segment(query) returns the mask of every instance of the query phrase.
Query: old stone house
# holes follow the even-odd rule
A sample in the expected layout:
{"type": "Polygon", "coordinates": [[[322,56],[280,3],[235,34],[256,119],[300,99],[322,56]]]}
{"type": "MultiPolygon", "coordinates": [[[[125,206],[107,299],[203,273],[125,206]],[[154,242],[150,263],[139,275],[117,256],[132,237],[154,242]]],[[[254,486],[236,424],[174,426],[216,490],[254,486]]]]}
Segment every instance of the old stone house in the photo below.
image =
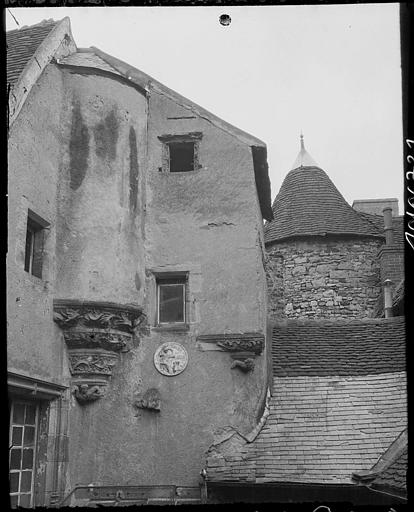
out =
{"type": "Polygon", "coordinates": [[[8,360],[10,404],[10,489],[12,506],[69,505],[123,500],[128,503],[183,503],[200,501],[200,474],[208,448],[226,428],[250,432],[261,415],[266,400],[270,351],[267,347],[263,220],[272,218],[265,143],[232,126],[133,67],[94,48],[78,49],[71,34],[69,18],[56,22],[52,20],[7,33],[9,101],[8,360]]]}
{"type": "Polygon", "coordinates": [[[59,22],[49,21],[7,33],[9,101],[8,349],[8,379],[10,399],[10,492],[13,506],[117,505],[249,501],[331,500],[392,503],[405,498],[404,473],[406,464],[405,357],[402,219],[393,200],[355,202],[351,208],[303,146],[271,209],[265,143],[232,126],[133,67],[95,48],[77,49],[67,17],[59,22]]]}
{"type": "Polygon", "coordinates": [[[266,265],[269,293],[269,316],[273,321],[272,341],[273,385],[260,425],[247,436],[234,432],[210,448],[207,460],[207,482],[210,501],[294,502],[348,502],[354,504],[397,504],[406,501],[407,433],[404,298],[404,250],[403,217],[398,215],[397,203],[394,199],[354,201],[353,208],[347,203],[327,175],[306,151],[302,138],[300,151],[273,204],[274,220],[265,225],[266,265]]]}

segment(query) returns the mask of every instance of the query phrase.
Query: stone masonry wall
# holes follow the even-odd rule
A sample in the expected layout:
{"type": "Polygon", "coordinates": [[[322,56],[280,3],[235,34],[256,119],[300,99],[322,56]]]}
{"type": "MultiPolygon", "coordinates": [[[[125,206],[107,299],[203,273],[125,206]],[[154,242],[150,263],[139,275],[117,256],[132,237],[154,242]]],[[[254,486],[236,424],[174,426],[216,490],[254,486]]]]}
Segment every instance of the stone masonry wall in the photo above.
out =
{"type": "Polygon", "coordinates": [[[273,319],[288,319],[365,318],[373,316],[378,297],[381,292],[378,252],[381,242],[373,239],[322,239],[316,239],[308,241],[295,240],[278,243],[267,247],[267,259],[266,270],[269,300],[268,305],[269,316],[273,319]]]}

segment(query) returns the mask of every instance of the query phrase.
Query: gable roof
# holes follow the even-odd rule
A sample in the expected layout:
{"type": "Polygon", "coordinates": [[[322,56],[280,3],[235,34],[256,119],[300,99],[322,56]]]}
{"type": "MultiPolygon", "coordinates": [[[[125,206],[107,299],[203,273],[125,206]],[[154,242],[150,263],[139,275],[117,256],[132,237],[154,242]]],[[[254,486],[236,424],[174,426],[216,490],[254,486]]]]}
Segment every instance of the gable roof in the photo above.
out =
{"type": "Polygon", "coordinates": [[[10,31],[6,33],[7,51],[7,80],[10,88],[9,101],[9,127],[13,124],[32,88],[48,64],[55,58],[68,55],[77,49],[71,33],[69,17],[59,21],[45,20],[39,24],[10,31]]]}
{"type": "Polygon", "coordinates": [[[165,96],[191,111],[199,117],[206,119],[211,123],[251,147],[256,186],[262,218],[269,220],[273,219],[273,213],[271,207],[271,195],[270,182],[268,174],[267,151],[265,143],[259,139],[226,122],[195,103],[172,90],[140,70],[94,47],[87,49],[78,49],[77,53],[59,60],[59,65],[93,67],[105,70],[119,75],[138,87],[142,91],[155,91],[165,96]]]}
{"type": "Polygon", "coordinates": [[[317,326],[312,330],[310,321],[275,327],[273,331],[273,395],[270,401],[269,414],[263,427],[254,441],[250,442],[235,435],[230,440],[211,448],[207,460],[207,478],[210,483],[235,483],[270,484],[283,483],[355,485],[351,473],[369,470],[387,447],[406,426],[407,418],[406,403],[405,344],[404,318],[392,318],[355,322],[314,322],[317,326]],[[390,358],[389,343],[396,354],[390,358]]]}
{"type": "Polygon", "coordinates": [[[37,49],[46,37],[59,22],[52,20],[45,20],[40,23],[35,25],[13,30],[6,33],[7,55],[7,82],[13,84],[17,81],[26,65],[34,55],[37,49]]]}

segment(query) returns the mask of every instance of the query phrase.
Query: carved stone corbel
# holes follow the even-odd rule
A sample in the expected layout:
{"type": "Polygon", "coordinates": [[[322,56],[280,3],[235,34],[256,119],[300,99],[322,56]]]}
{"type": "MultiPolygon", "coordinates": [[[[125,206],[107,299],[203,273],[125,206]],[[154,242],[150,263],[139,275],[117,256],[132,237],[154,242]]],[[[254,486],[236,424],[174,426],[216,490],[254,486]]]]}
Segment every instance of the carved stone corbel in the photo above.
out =
{"type": "Polygon", "coordinates": [[[223,334],[215,334],[201,335],[197,336],[197,340],[199,347],[203,350],[214,350],[230,352],[237,352],[241,351],[250,353],[253,355],[257,355],[261,354],[264,348],[264,344],[265,338],[263,334],[259,333],[227,333],[223,334]]]}
{"type": "Polygon", "coordinates": [[[249,372],[254,370],[255,364],[253,359],[251,358],[248,358],[244,359],[235,359],[231,366],[231,369],[238,368],[245,373],[249,372]]]}
{"type": "Polygon", "coordinates": [[[259,332],[251,333],[229,333],[201,335],[197,336],[197,345],[200,350],[207,351],[220,351],[229,352],[234,361],[231,366],[232,369],[237,368],[246,373],[253,371],[255,366],[254,359],[263,352],[265,344],[265,335],[259,332]]]}
{"type": "Polygon", "coordinates": [[[62,330],[68,352],[71,373],[73,378],[73,394],[81,404],[97,400],[105,395],[108,383],[112,375],[112,370],[119,358],[119,352],[129,351],[136,331],[145,318],[141,308],[135,305],[121,305],[113,303],[72,300],[54,300],[54,320],[62,330]]]}
{"type": "Polygon", "coordinates": [[[151,411],[159,412],[161,408],[161,397],[159,391],[155,388],[150,388],[143,394],[141,398],[137,399],[134,403],[135,407],[142,409],[153,410],[151,411]]]}

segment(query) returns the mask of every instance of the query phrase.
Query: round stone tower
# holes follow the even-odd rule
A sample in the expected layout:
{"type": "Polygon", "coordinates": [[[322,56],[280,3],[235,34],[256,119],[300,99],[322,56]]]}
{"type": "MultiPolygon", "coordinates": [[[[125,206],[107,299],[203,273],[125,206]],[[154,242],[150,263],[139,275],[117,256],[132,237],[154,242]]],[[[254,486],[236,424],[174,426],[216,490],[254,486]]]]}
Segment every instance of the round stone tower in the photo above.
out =
{"type": "Polygon", "coordinates": [[[353,209],[346,201],[327,175],[306,151],[301,135],[301,147],[292,169],[285,178],[272,207],[275,219],[265,225],[265,241],[267,252],[267,272],[270,317],[275,320],[290,319],[326,319],[365,318],[373,316],[381,290],[378,251],[384,240],[384,235],[367,216],[353,209]]]}

